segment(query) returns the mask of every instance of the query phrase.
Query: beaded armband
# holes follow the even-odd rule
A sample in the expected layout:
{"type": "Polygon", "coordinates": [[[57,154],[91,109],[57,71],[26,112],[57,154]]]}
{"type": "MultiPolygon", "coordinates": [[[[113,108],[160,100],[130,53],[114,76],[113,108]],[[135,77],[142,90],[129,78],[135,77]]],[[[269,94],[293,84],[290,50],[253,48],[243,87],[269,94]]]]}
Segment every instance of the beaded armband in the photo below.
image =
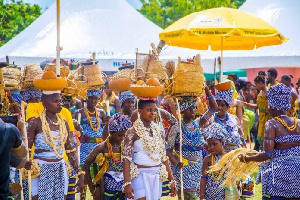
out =
{"type": "Polygon", "coordinates": [[[68,154],[69,153],[75,152],[77,149],[75,148],[73,149],[64,151],[68,154]]]}
{"type": "Polygon", "coordinates": [[[167,162],[165,161],[169,160],[168,156],[164,155],[163,157],[162,155],[161,161],[163,162],[167,162]]]}
{"type": "Polygon", "coordinates": [[[122,187],[122,191],[124,192],[126,186],[131,185],[131,182],[128,182],[124,183],[122,187]]]}
{"type": "Polygon", "coordinates": [[[132,158],[129,156],[122,156],[122,159],[125,159],[129,161],[130,162],[132,162],[132,158]]]}
{"type": "Polygon", "coordinates": [[[79,177],[81,175],[85,175],[85,172],[83,171],[79,171],[76,176],[79,177]]]}

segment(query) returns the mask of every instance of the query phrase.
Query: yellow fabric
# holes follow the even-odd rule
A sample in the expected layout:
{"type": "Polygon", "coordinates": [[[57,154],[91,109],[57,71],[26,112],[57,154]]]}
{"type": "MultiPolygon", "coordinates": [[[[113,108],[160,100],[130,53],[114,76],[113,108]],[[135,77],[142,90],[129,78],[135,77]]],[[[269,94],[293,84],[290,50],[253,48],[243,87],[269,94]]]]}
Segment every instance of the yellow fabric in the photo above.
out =
{"type": "Polygon", "coordinates": [[[260,47],[281,44],[289,40],[283,36],[272,26],[261,19],[239,9],[223,8],[214,8],[190,14],[180,19],[168,27],[159,34],[160,39],[165,41],[167,45],[176,46],[194,49],[207,50],[210,45],[212,50],[251,50],[260,47]],[[223,38],[223,44],[221,44],[221,38],[223,38]]]}
{"type": "MultiPolygon", "coordinates": [[[[269,90],[271,86],[270,82],[267,87],[269,90]]],[[[276,85],[280,84],[280,82],[278,81],[276,81],[275,84],[276,85]]]]}
{"type": "Polygon", "coordinates": [[[271,119],[271,117],[268,112],[268,104],[267,97],[268,96],[259,94],[257,98],[257,104],[259,111],[259,117],[258,134],[258,140],[261,144],[263,142],[264,138],[265,127],[265,123],[270,119],[271,119]]]}
{"type": "Polygon", "coordinates": [[[109,163],[108,159],[112,158],[112,156],[120,160],[121,158],[121,154],[119,153],[112,153],[114,154],[106,153],[99,153],[96,158],[95,161],[101,169],[100,170],[94,178],[93,181],[94,185],[95,184],[102,178],[105,173],[109,168],[109,163]]]}
{"type": "MultiPolygon", "coordinates": [[[[189,161],[183,157],[182,158],[182,162],[184,166],[188,166],[189,164],[189,161]]],[[[173,151],[176,156],[180,157],[180,156],[175,150],[173,151]]],[[[191,161],[190,162],[196,164],[197,164],[197,162],[191,161]]]]}
{"type": "Polygon", "coordinates": [[[291,102],[290,100],[291,106],[292,107],[288,110],[287,111],[287,115],[290,117],[294,117],[295,113],[295,108],[294,110],[295,106],[295,100],[293,96],[291,96],[291,102]]]}
{"type": "MultiPolygon", "coordinates": [[[[26,112],[26,121],[27,121],[31,118],[35,118],[37,117],[44,111],[44,107],[42,103],[40,102],[38,103],[30,103],[27,105],[26,112]]],[[[60,113],[60,114],[64,120],[66,120],[68,123],[70,131],[73,132],[75,130],[73,121],[71,113],[69,110],[63,107],[60,113]]]]}
{"type": "MultiPolygon", "coordinates": [[[[249,117],[245,114],[243,116],[243,125],[244,139],[247,139],[250,134],[250,121],[249,117]]],[[[251,139],[250,137],[249,140],[251,139]]]]}

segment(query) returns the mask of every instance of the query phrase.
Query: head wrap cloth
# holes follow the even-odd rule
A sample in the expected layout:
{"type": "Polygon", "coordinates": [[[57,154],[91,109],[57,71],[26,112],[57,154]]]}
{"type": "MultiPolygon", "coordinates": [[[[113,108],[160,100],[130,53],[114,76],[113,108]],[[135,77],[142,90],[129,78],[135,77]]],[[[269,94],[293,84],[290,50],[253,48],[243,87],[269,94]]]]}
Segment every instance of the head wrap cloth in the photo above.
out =
{"type": "Polygon", "coordinates": [[[195,105],[196,101],[197,101],[196,97],[188,96],[182,96],[184,97],[180,97],[179,100],[180,111],[182,112],[195,105]]]}
{"type": "Polygon", "coordinates": [[[291,95],[292,91],[291,88],[281,83],[271,87],[267,92],[268,103],[270,107],[270,108],[281,111],[286,111],[290,109],[291,107],[291,95]]]}
{"type": "Polygon", "coordinates": [[[19,90],[11,90],[10,93],[11,91],[11,95],[14,101],[20,104],[22,101],[22,95],[21,95],[19,90]]]}
{"type": "Polygon", "coordinates": [[[122,105],[127,99],[131,99],[135,101],[133,102],[136,102],[136,98],[134,94],[131,93],[131,91],[123,91],[125,92],[121,92],[119,96],[120,102],[120,106],[122,106],[122,105]]]}
{"type": "Polygon", "coordinates": [[[26,102],[31,99],[33,98],[37,98],[37,99],[41,100],[42,94],[42,92],[36,89],[29,89],[23,92],[24,100],[26,102]]]}
{"type": "Polygon", "coordinates": [[[225,101],[229,106],[231,106],[233,99],[233,90],[224,90],[222,91],[218,91],[215,96],[215,99],[216,101],[221,100],[225,101]]]}
{"type": "Polygon", "coordinates": [[[109,130],[113,132],[120,131],[128,130],[131,126],[132,124],[128,116],[126,115],[122,115],[119,113],[117,113],[113,115],[111,119],[110,117],[109,124],[109,130]]]}
{"type": "Polygon", "coordinates": [[[96,90],[89,90],[87,91],[87,95],[88,97],[95,96],[99,98],[100,98],[101,93],[100,89],[96,90]]]}
{"type": "Polygon", "coordinates": [[[211,125],[206,128],[203,132],[204,137],[206,140],[211,139],[217,139],[223,141],[225,144],[230,138],[230,136],[227,130],[223,126],[218,123],[212,123],[211,125]]]}

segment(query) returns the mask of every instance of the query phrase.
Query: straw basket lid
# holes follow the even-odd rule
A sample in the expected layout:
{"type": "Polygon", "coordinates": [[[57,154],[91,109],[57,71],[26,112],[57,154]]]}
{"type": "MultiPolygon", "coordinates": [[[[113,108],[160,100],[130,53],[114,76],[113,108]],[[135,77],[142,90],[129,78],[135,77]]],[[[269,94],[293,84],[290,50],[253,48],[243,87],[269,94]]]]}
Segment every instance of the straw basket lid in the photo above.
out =
{"type": "Polygon", "coordinates": [[[52,71],[45,71],[42,77],[39,77],[35,78],[33,82],[35,87],[43,91],[52,91],[61,90],[67,86],[67,80],[64,78],[57,77],[55,73],[52,71]]]}
{"type": "Polygon", "coordinates": [[[155,98],[162,94],[163,90],[163,86],[161,86],[158,79],[154,78],[150,78],[146,83],[147,84],[143,84],[143,82],[141,82],[142,84],[131,85],[130,88],[131,92],[138,97],[151,98],[155,98]]]}
{"type": "Polygon", "coordinates": [[[218,84],[215,85],[215,87],[217,90],[222,91],[231,90],[231,81],[225,81],[227,82],[222,82],[218,84]]]}
{"type": "Polygon", "coordinates": [[[121,79],[111,80],[109,82],[109,88],[114,91],[119,91],[119,92],[123,91],[127,91],[131,89],[130,88],[131,80],[128,78],[119,78],[121,79]]]}

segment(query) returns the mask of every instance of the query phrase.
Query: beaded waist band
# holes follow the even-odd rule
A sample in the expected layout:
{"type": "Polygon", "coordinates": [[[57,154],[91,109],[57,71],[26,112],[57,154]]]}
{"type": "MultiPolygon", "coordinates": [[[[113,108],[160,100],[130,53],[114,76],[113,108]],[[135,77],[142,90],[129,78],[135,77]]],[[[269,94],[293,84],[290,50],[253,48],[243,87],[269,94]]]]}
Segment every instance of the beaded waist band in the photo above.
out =
{"type": "Polygon", "coordinates": [[[99,143],[103,142],[103,138],[88,137],[88,136],[83,135],[83,136],[81,140],[82,143],[99,143]]]}
{"type": "MultiPolygon", "coordinates": [[[[203,147],[199,146],[195,147],[197,146],[194,146],[182,145],[182,150],[185,151],[198,151],[203,150],[203,147]]],[[[175,147],[175,151],[179,151],[179,149],[180,145],[178,144],[176,144],[175,147]]]]}

